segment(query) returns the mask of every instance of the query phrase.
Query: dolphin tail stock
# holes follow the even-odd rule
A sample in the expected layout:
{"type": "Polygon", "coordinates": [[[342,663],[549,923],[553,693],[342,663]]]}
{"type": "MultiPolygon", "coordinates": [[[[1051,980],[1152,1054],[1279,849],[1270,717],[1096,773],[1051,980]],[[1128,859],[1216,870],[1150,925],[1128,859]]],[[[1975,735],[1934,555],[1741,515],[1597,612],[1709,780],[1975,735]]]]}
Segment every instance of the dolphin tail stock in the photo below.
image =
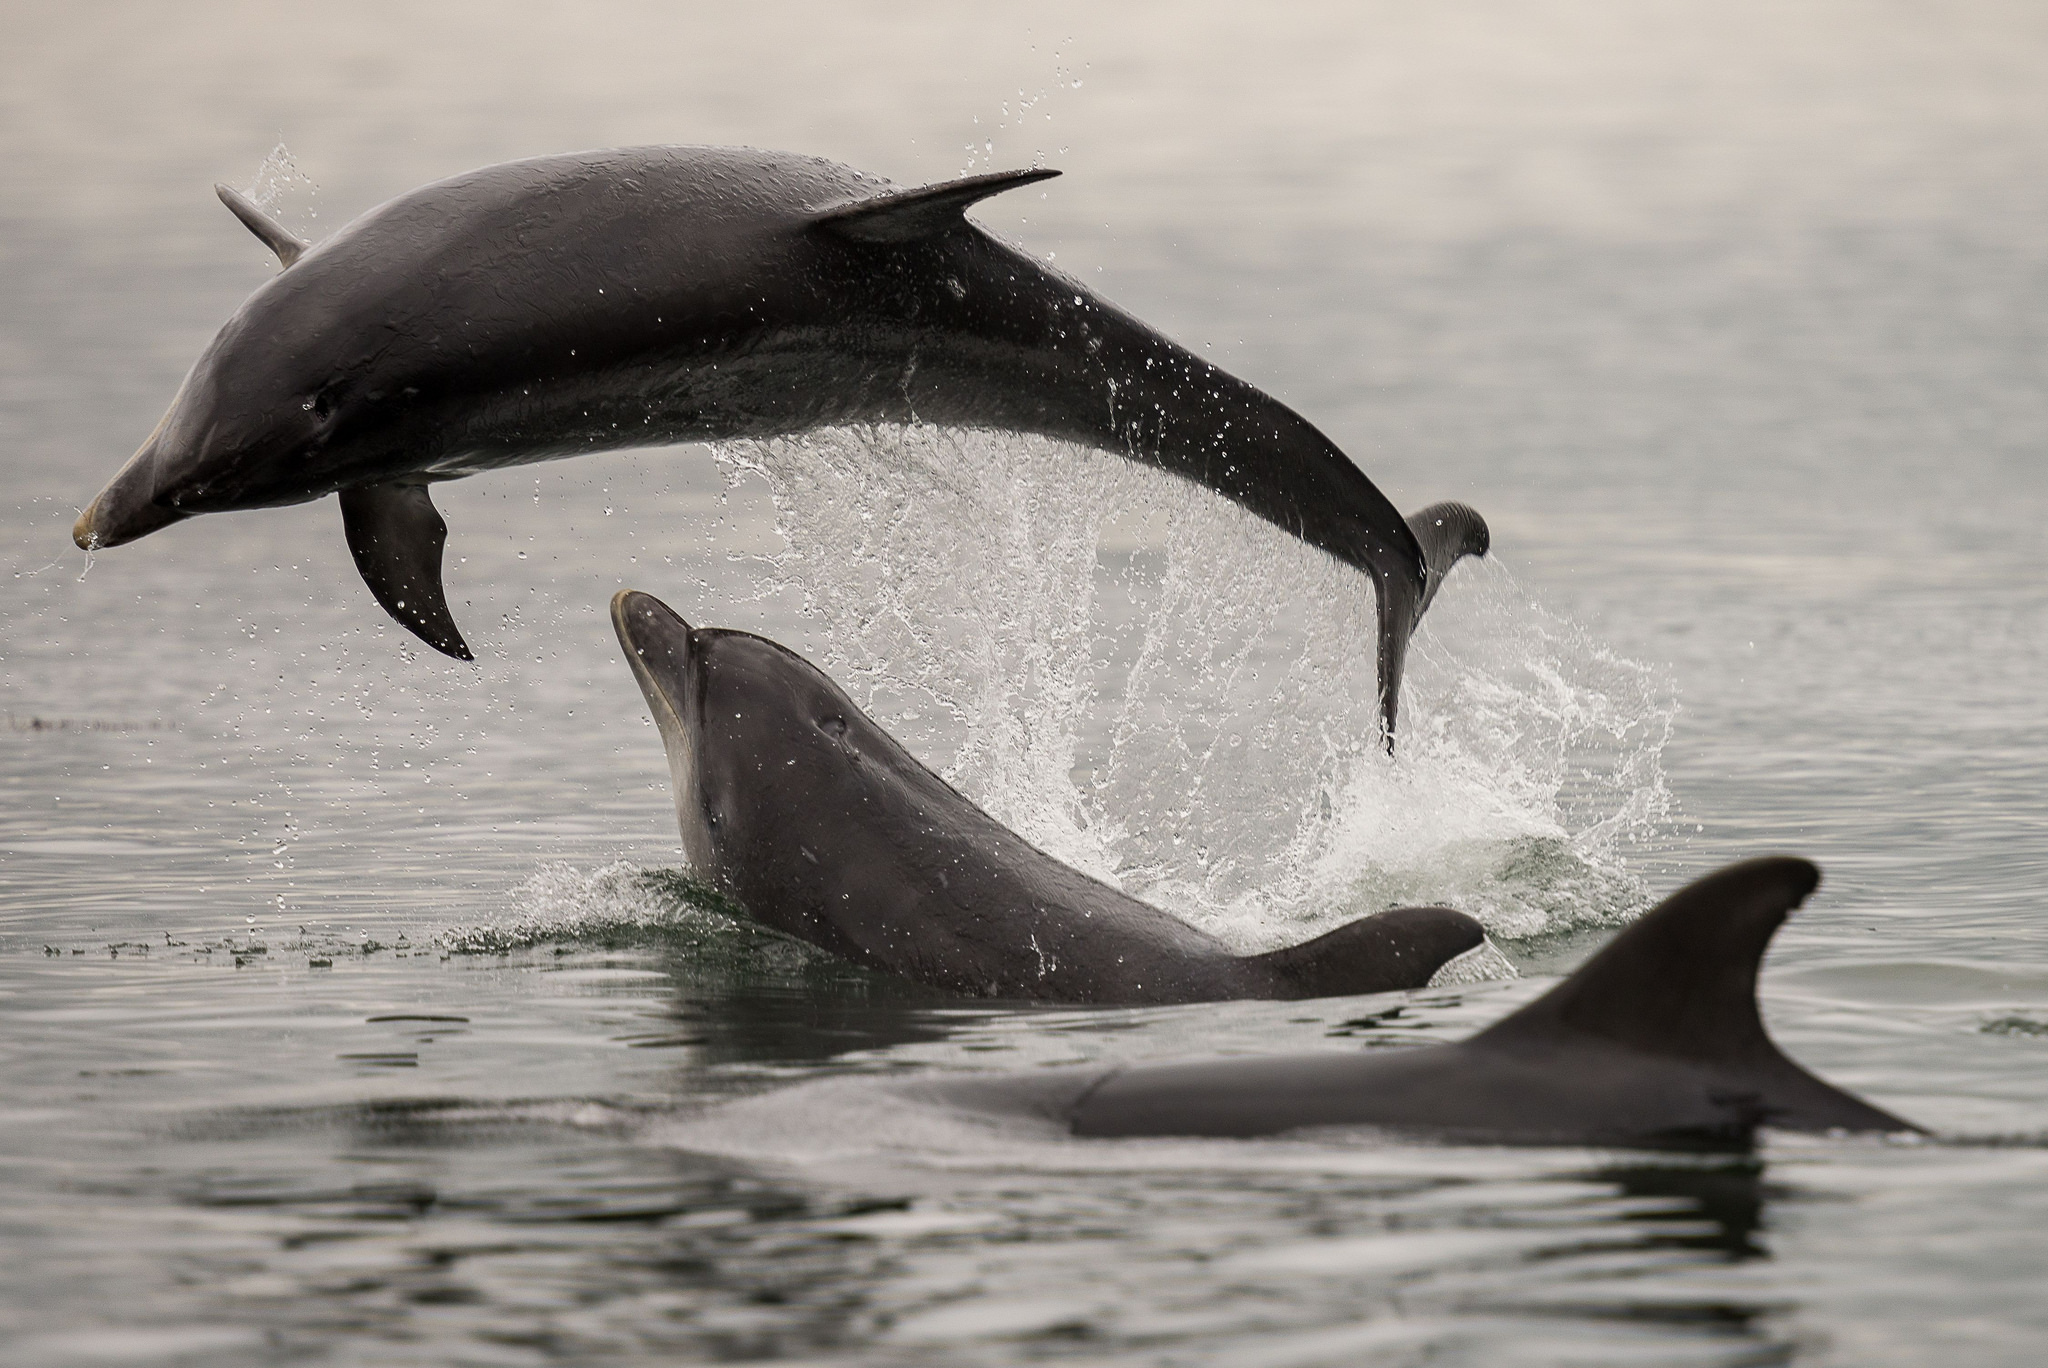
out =
{"type": "Polygon", "coordinates": [[[309,244],[292,233],[242,193],[223,183],[217,183],[214,188],[221,201],[251,232],[277,255],[282,267],[289,268],[308,250],[309,244]]]}
{"type": "Polygon", "coordinates": [[[913,189],[891,191],[828,209],[816,216],[815,225],[841,237],[871,243],[903,243],[934,236],[963,222],[964,210],[980,200],[1008,190],[1054,177],[1061,173],[1046,167],[1027,170],[984,174],[913,189]]]}
{"type": "Polygon", "coordinates": [[[464,661],[474,660],[448,609],[441,573],[447,526],[433,504],[425,484],[389,483],[343,488],[339,493],[346,539],[357,569],[377,600],[394,619],[435,650],[464,661]]]}
{"type": "Polygon", "coordinates": [[[1759,1123],[1799,1130],[1916,1131],[1920,1128],[1826,1083],[1785,1056],[1766,1033],[1754,994],[1762,955],[1784,919],[1819,885],[1819,869],[1801,858],[1767,857],[1731,865],[1683,888],[1647,913],[1548,993],[1464,1043],[1469,1047],[1524,1052],[1596,1041],[1647,1056],[1678,1060],[1716,1073],[1755,1110],[1759,1123]]]}
{"type": "Polygon", "coordinates": [[[1363,917],[1301,944],[1246,958],[1247,964],[1270,976],[1275,997],[1290,999],[1359,995],[1424,987],[1444,963],[1479,946],[1486,939],[1482,925],[1469,915],[1444,907],[1402,907],[1363,917]]]}
{"type": "Polygon", "coordinates": [[[1484,556],[1490,547],[1490,532],[1482,516],[1465,504],[1447,501],[1431,505],[1402,520],[1421,554],[1419,583],[1413,565],[1394,547],[1371,557],[1371,567],[1378,598],[1378,665],[1379,699],[1385,744],[1391,754],[1407,648],[1414,631],[1454,563],[1467,555],[1484,556]]]}
{"type": "Polygon", "coordinates": [[[1375,566],[1373,571],[1378,600],[1377,678],[1383,739],[1388,754],[1393,754],[1400,691],[1408,643],[1419,615],[1416,608],[1422,597],[1405,579],[1397,579],[1384,567],[1375,566]]]}

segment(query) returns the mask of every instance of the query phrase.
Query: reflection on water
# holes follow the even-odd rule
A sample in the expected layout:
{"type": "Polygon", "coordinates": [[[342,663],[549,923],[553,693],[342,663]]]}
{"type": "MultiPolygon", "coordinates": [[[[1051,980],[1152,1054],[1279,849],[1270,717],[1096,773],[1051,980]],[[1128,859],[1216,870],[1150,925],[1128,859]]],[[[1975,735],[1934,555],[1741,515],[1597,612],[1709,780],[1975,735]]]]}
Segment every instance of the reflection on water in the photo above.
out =
{"type": "MultiPolygon", "coordinates": [[[[440,1093],[283,1106],[176,1105],[146,1123],[81,1098],[97,1132],[82,1142],[14,1119],[41,1193],[10,1216],[50,1254],[35,1283],[95,1264],[127,1288],[109,1323],[163,1326],[162,1354],[205,1353],[208,1363],[279,1362],[325,1353],[382,1362],[816,1358],[832,1361],[1029,1363],[1050,1354],[1217,1355],[1220,1362],[1323,1362],[1371,1347],[1452,1362],[1496,1362],[1503,1344],[1540,1357],[1624,1346],[1632,1352],[1709,1352],[1716,1363],[1784,1344],[1781,1299],[1714,1274],[1767,1258],[1767,1205],[1781,1198],[1758,1160],[1606,1162],[1586,1155],[1307,1145],[1079,1144],[979,1125],[885,1135],[873,1118],[901,1108],[878,1077],[932,1053],[961,1068],[1018,1013],[953,1005],[851,970],[720,968],[657,949],[650,957],[576,949],[501,966],[533,976],[661,964],[664,984],[638,1019],[676,1034],[622,1033],[611,1044],[671,1060],[627,1096],[522,1098],[440,1093]],[[836,1059],[861,1075],[821,1094],[775,1086],[836,1059]],[[704,1099],[748,1092],[758,1111],[739,1127],[704,1099]],[[180,1341],[178,1326],[204,1324],[238,1334],[180,1341]],[[119,1249],[104,1245],[109,1212],[121,1213],[119,1249]]],[[[368,1012],[360,1024],[433,1035],[528,1032],[530,1022],[492,1021],[455,991],[432,1012],[368,1012]]],[[[120,1329],[66,1331],[45,1325],[7,1351],[11,1363],[93,1360],[125,1344],[120,1329]]],[[[1142,1013],[1058,1013],[1102,1050],[1142,1013]]],[[[425,967],[407,972],[415,984],[466,988],[425,967]]],[[[1286,1027],[1271,1012],[1237,1025],[1256,1034],[1286,1027]]]]}
{"type": "MultiPolygon", "coordinates": [[[[1754,1157],[1695,1158],[1320,1141],[1076,1143],[1021,1125],[909,1103],[887,1085],[914,1070],[1035,1067],[1116,1057],[1426,1043],[1460,1037],[1543,987],[1529,981],[1345,1000],[1092,1011],[960,1002],[835,962],[741,924],[696,920],[469,954],[360,952],[314,974],[259,956],[227,969],[197,946],[36,959],[69,1007],[14,1015],[11,1038],[29,1059],[5,1108],[12,1235],[42,1252],[16,1283],[54,1306],[75,1306],[80,1277],[122,1290],[86,1320],[18,1315],[7,1363],[105,1359],[147,1326],[159,1358],[259,1364],[330,1354],[371,1362],[746,1360],[1022,1363],[1069,1356],[1173,1362],[1780,1362],[1813,1347],[1813,1318],[1868,1305],[1865,1293],[1798,1274],[1822,1249],[1885,1249],[1953,1221],[1952,1193],[1996,1187],[2031,1211],[2048,1188],[2048,1152],[1801,1139],[1754,1157]]],[[[1825,1041],[1832,1008],[1794,995],[1773,1009],[1780,1035],[1825,1041]]],[[[1992,1306],[2027,1276],[2024,1262],[1981,1273],[1992,1306]]],[[[1946,1034],[1939,1007],[1901,1017],[1928,1042],[1946,1034]]]]}
{"type": "Polygon", "coordinates": [[[631,1042],[643,1048],[689,1046],[693,1063],[712,1069],[737,1069],[750,1074],[815,1069],[851,1054],[882,1054],[893,1047],[946,1040],[962,1013],[959,998],[821,956],[802,965],[798,974],[782,975],[706,966],[692,957],[675,956],[664,964],[675,984],[674,1031],[631,1042]]]}

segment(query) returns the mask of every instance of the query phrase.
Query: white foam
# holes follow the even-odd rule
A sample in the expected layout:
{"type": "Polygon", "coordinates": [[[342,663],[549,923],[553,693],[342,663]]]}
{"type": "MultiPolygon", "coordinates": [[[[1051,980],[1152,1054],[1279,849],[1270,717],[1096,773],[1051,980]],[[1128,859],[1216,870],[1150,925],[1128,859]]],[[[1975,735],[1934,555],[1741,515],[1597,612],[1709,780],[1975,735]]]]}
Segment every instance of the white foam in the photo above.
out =
{"type": "Polygon", "coordinates": [[[1489,938],[1482,940],[1480,944],[1446,962],[1432,976],[1424,987],[1435,989],[1520,977],[1517,968],[1489,938]]]}
{"type": "Polygon", "coordinates": [[[763,566],[770,578],[799,591],[824,643],[819,661],[861,705],[977,803],[1053,855],[1185,916],[1245,951],[1284,945],[1392,904],[1441,902],[1472,912],[1496,935],[1516,938],[1625,919],[1649,901],[1625,856],[1661,837],[1671,804],[1659,761],[1676,708],[1670,683],[1537,604],[1496,561],[1462,563],[1438,598],[1410,653],[1399,756],[1388,758],[1377,739],[1373,596],[1362,576],[1203,489],[1111,456],[1038,438],[915,427],[828,431],[719,449],[733,479],[766,478],[788,548],[763,566]]]}
{"type": "Polygon", "coordinates": [[[484,925],[452,928],[435,937],[442,948],[461,953],[491,953],[529,947],[553,941],[585,941],[630,931],[709,929],[721,919],[676,891],[681,885],[622,860],[587,873],[566,862],[544,863],[506,895],[510,910],[507,918],[484,925]]]}

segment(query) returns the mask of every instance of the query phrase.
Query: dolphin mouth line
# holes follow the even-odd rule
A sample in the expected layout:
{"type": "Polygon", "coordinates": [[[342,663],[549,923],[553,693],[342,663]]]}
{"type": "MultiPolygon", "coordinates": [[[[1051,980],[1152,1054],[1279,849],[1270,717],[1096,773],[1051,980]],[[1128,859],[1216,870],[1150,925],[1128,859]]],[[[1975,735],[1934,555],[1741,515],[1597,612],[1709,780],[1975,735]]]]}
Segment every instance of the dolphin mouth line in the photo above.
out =
{"type": "Polygon", "coordinates": [[[104,491],[79,516],[72,529],[72,538],[78,549],[93,552],[128,543],[189,517],[185,511],[153,502],[135,505],[125,510],[118,526],[108,526],[101,514],[106,495],[104,491]]]}
{"type": "Polygon", "coordinates": [[[175,399],[134,453],[83,510],[72,528],[73,543],[89,553],[130,542],[191,515],[156,500],[157,480],[153,467],[154,448],[177,408],[175,399]],[[110,495],[116,496],[117,507],[106,508],[110,495]]]}
{"type": "Polygon", "coordinates": [[[633,599],[650,597],[642,591],[627,589],[615,593],[610,605],[612,622],[635,678],[650,706],[659,707],[666,717],[656,717],[657,730],[665,736],[674,728],[679,731],[683,726],[682,709],[647,664],[642,643],[629,617],[628,608],[633,599]]]}

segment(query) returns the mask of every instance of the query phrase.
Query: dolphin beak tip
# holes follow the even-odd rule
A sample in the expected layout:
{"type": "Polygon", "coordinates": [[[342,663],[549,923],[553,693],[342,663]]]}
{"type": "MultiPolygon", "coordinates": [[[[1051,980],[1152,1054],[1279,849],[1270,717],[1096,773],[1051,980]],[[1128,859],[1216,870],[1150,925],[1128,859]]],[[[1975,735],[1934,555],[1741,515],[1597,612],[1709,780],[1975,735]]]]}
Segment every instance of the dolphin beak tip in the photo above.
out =
{"type": "Polygon", "coordinates": [[[189,516],[171,507],[133,500],[117,481],[95,499],[78,518],[72,530],[73,541],[81,549],[89,551],[101,550],[131,542],[189,516]]]}

